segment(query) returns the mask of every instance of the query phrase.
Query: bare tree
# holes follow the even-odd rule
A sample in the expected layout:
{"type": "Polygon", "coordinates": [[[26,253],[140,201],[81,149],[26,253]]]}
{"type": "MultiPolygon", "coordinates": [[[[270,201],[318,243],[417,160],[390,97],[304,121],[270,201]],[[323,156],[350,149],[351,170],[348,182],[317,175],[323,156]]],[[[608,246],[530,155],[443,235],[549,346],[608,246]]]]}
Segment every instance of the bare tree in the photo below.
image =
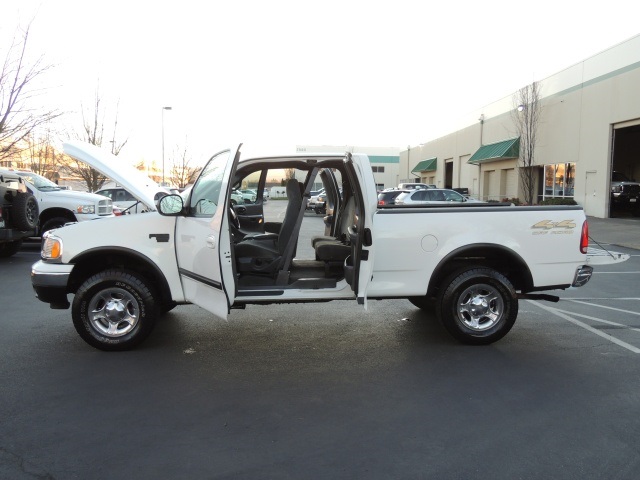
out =
{"type": "Polygon", "coordinates": [[[25,140],[37,127],[59,117],[61,113],[54,110],[42,110],[37,108],[36,97],[45,91],[37,86],[35,82],[53,66],[45,64],[42,56],[30,63],[26,57],[29,34],[31,23],[22,31],[18,28],[9,47],[4,56],[0,71],[0,161],[6,161],[10,158],[19,158],[26,147],[25,140]]]}
{"type": "MultiPolygon", "coordinates": [[[[43,133],[39,135],[34,131],[24,139],[27,146],[27,157],[26,162],[30,170],[35,173],[45,176],[55,181],[57,166],[61,160],[63,155],[55,148],[50,128],[46,128],[43,133]]],[[[21,158],[25,159],[24,153],[21,158]]]]}
{"type": "Polygon", "coordinates": [[[515,126],[520,139],[519,158],[518,168],[520,181],[525,203],[529,205],[533,204],[535,192],[535,171],[534,167],[535,157],[535,150],[537,138],[537,132],[541,116],[540,93],[540,87],[538,82],[535,82],[522,88],[513,96],[513,106],[512,115],[515,126]]]}
{"type": "MultiPolygon", "coordinates": [[[[92,107],[86,109],[82,103],[82,113],[83,129],[81,134],[76,135],[76,138],[102,148],[105,136],[105,126],[106,110],[101,105],[102,101],[99,90],[97,87],[92,107]]],[[[98,190],[108,179],[97,171],[85,163],[66,156],[64,162],[64,166],[71,175],[82,178],[87,186],[88,190],[92,192],[98,190]]],[[[123,141],[118,141],[117,134],[119,102],[117,102],[115,114],[113,120],[113,126],[109,141],[111,154],[118,155],[127,142],[128,138],[123,141]]]]}
{"type": "Polygon", "coordinates": [[[193,183],[197,174],[201,169],[198,167],[192,167],[190,164],[192,159],[188,152],[185,141],[185,148],[176,147],[176,154],[174,154],[172,166],[170,174],[170,180],[172,184],[180,188],[186,187],[189,183],[193,183]]]}

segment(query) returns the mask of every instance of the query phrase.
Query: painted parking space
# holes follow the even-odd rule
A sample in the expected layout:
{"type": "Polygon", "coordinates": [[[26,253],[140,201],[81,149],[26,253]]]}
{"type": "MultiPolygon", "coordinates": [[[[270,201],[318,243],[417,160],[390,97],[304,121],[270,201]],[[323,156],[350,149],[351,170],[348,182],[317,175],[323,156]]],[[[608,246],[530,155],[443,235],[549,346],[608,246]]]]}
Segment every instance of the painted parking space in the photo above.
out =
{"type": "Polygon", "coordinates": [[[612,245],[601,245],[597,246],[628,255],[629,259],[622,263],[597,266],[589,283],[581,288],[567,290],[559,294],[561,300],[557,303],[531,301],[527,303],[543,311],[549,316],[569,323],[584,332],[634,354],[640,354],[640,251],[612,245]]]}

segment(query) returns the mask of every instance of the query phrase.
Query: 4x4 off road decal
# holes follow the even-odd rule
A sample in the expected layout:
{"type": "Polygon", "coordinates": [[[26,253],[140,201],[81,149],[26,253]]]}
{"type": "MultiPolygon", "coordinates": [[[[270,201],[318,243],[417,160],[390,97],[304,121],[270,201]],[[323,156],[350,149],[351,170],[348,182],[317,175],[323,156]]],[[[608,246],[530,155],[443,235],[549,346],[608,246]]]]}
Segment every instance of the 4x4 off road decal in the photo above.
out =
{"type": "Polygon", "coordinates": [[[549,220],[543,220],[531,226],[533,236],[534,235],[559,234],[572,234],[576,226],[575,222],[572,220],[564,220],[557,222],[549,220]]]}

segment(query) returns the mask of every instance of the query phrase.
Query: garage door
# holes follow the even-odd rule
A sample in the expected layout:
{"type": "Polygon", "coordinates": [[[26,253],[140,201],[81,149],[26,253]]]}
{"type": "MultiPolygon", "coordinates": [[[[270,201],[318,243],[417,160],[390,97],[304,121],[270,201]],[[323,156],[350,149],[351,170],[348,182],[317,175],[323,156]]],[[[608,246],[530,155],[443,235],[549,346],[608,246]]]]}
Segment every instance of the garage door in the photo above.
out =
{"type": "Polygon", "coordinates": [[[517,194],[517,177],[515,169],[508,169],[504,171],[505,173],[505,198],[515,198],[517,194]]]}
{"type": "Polygon", "coordinates": [[[498,200],[499,194],[499,183],[496,179],[496,173],[493,169],[492,171],[484,171],[483,192],[483,196],[485,200],[498,200]]]}

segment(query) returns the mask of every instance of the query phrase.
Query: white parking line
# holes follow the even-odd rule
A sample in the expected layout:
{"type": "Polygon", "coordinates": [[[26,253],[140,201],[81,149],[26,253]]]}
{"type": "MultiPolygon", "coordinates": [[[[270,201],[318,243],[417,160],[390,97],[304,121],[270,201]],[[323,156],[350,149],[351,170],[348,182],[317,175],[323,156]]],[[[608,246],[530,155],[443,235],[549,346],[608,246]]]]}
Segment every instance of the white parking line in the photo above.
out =
{"type": "Polygon", "coordinates": [[[620,272],[603,272],[598,270],[594,270],[594,275],[608,274],[614,274],[618,275],[623,274],[639,274],[640,272],[640,271],[620,272]]]}
{"type": "Polygon", "coordinates": [[[583,301],[571,299],[571,302],[583,304],[595,307],[612,310],[622,312],[629,314],[636,315],[640,316],[640,312],[635,311],[631,311],[623,309],[601,305],[583,301]]]}
{"type": "Polygon", "coordinates": [[[555,308],[555,310],[566,314],[588,319],[613,326],[626,328],[635,331],[640,332],[640,328],[632,327],[627,326],[627,325],[595,317],[584,314],[581,314],[569,311],[555,308]]]}
{"type": "Polygon", "coordinates": [[[590,301],[596,300],[600,300],[615,301],[619,300],[626,301],[640,301],[640,297],[618,297],[614,298],[608,297],[571,297],[569,298],[564,298],[561,300],[592,300],[590,301]]]}
{"type": "MultiPolygon", "coordinates": [[[[528,300],[528,301],[536,306],[570,322],[585,329],[622,347],[634,353],[640,353],[640,349],[634,346],[620,340],[608,334],[591,327],[591,326],[573,318],[559,310],[555,308],[544,305],[536,301],[528,300]]],[[[572,311],[571,315],[575,315],[572,311]]],[[[605,323],[609,323],[608,321],[604,321],[605,323]]]]}

